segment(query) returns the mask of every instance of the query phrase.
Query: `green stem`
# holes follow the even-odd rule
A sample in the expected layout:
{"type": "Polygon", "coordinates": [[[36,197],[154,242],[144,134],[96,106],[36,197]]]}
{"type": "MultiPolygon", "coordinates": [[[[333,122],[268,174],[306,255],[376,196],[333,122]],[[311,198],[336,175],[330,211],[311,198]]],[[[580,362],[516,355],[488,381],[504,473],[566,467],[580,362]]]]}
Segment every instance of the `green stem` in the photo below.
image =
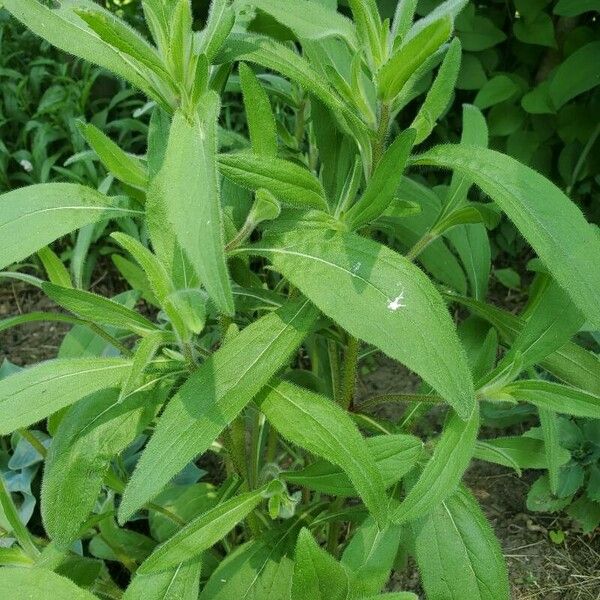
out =
{"type": "Polygon", "coordinates": [[[405,255],[408,260],[413,261],[418,257],[420,253],[426,249],[437,237],[431,230],[422,236],[405,255]]]}
{"type": "Polygon", "coordinates": [[[350,408],[353,401],[357,376],[359,343],[358,339],[352,336],[348,336],[348,341],[344,361],[341,384],[340,395],[340,404],[346,411],[350,408]]]}
{"type": "Polygon", "coordinates": [[[577,178],[593,145],[600,134],[600,124],[598,124],[590,137],[583,150],[573,171],[571,180],[571,184],[567,187],[566,192],[569,196],[577,180],[577,178]]]}

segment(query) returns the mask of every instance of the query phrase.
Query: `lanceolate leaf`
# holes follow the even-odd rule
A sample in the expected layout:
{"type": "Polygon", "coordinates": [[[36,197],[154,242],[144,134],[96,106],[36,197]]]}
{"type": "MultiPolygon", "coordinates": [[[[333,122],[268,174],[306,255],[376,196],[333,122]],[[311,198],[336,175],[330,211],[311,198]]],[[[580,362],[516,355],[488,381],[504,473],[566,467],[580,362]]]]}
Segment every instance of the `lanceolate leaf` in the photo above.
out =
{"type": "Polygon", "coordinates": [[[158,242],[165,239],[161,229],[165,227],[162,217],[166,218],[174,233],[178,244],[183,249],[205,288],[221,312],[233,315],[234,309],[230,283],[225,260],[223,232],[220,208],[219,189],[216,165],[216,123],[219,111],[219,99],[213,92],[207,94],[201,103],[200,114],[188,118],[181,112],[176,113],[171,127],[168,146],[162,168],[150,187],[148,202],[148,215],[152,240],[158,253],[166,258],[168,269],[176,251],[173,247],[160,249],[163,244],[158,242]]]}
{"type": "Polygon", "coordinates": [[[324,191],[320,182],[309,170],[289,161],[272,157],[260,156],[244,153],[237,154],[220,154],[219,159],[219,168],[222,173],[238,184],[253,190],[266,189],[283,202],[302,208],[314,208],[326,210],[327,206],[324,191]]]}
{"type": "Polygon", "coordinates": [[[475,403],[469,366],[446,307],[430,280],[407,259],[381,245],[354,234],[315,229],[308,231],[293,231],[265,241],[248,251],[268,257],[276,269],[295,285],[325,313],[353,335],[375,345],[416,372],[445,398],[463,418],[469,418],[475,403]]]}
{"type": "Polygon", "coordinates": [[[398,136],[384,154],[371,179],[362,197],[347,213],[346,219],[352,229],[357,229],[369,223],[381,215],[393,201],[403,177],[404,168],[415,139],[415,130],[409,129],[398,136]]]}
{"type": "Polygon", "coordinates": [[[466,488],[462,487],[434,509],[428,516],[412,525],[417,560],[427,598],[433,600],[509,600],[510,594],[507,569],[501,549],[492,529],[472,494],[466,488]]]}
{"type": "Polygon", "coordinates": [[[101,131],[92,124],[81,124],[79,128],[88,143],[106,167],[116,178],[125,183],[132,186],[143,190],[146,188],[148,179],[146,169],[142,162],[137,158],[123,151],[120,147],[101,131]]]}
{"type": "Polygon", "coordinates": [[[124,197],[109,197],[94,190],[77,184],[50,183],[34,185],[10,191],[0,196],[0,269],[27,257],[62,236],[86,225],[113,218],[143,216],[141,212],[131,208],[124,197]]]}
{"type": "Polygon", "coordinates": [[[168,404],[125,492],[120,509],[120,519],[125,520],[137,509],[153,497],[193,458],[207,450],[221,432],[286,362],[311,329],[318,315],[306,300],[291,302],[250,325],[208,359],[186,382],[168,404]]]}
{"type": "Polygon", "coordinates": [[[81,318],[94,322],[110,325],[116,327],[130,330],[141,335],[146,335],[151,332],[157,330],[157,326],[141,315],[117,302],[87,291],[59,286],[51,283],[44,283],[42,288],[45,293],[58,304],[81,318]]]}
{"type": "Polygon", "coordinates": [[[488,149],[457,145],[437,146],[416,159],[414,164],[428,164],[457,170],[467,175],[504,210],[538,254],[556,280],[567,292],[575,304],[589,320],[592,325],[600,328],[600,272],[595,265],[600,264],[600,236],[585,220],[581,212],[556,186],[534,171],[510,157],[488,149]]]}
{"type": "Polygon", "coordinates": [[[139,573],[148,573],[171,568],[182,562],[198,556],[222,538],[259,505],[263,498],[267,488],[263,488],[236,496],[207,511],[184,527],[168,540],[158,547],[139,568],[139,573]]]}
{"type": "Polygon", "coordinates": [[[35,423],[64,407],[72,404],[84,397],[100,390],[120,386],[132,365],[130,361],[121,359],[95,358],[93,359],[60,359],[47,361],[23,370],[0,381],[0,435],[6,435],[18,429],[35,423]]]}
{"type": "Polygon", "coordinates": [[[138,600],[142,598],[146,600],[197,600],[202,565],[201,560],[191,561],[187,560],[172,568],[155,573],[145,574],[137,572],[123,596],[123,600],[138,600]]]}
{"type": "Polygon", "coordinates": [[[342,38],[353,48],[357,48],[358,44],[354,27],[351,21],[336,11],[323,6],[318,2],[306,0],[296,0],[292,3],[283,4],[278,0],[251,0],[240,4],[248,4],[270,15],[293,32],[299,40],[317,40],[330,37],[337,37],[342,38]]]}
{"type": "Polygon", "coordinates": [[[122,77],[147,94],[153,96],[152,88],[146,80],[140,64],[130,57],[126,56],[104,41],[75,13],[74,9],[91,8],[97,11],[101,10],[98,5],[90,0],[62,0],[58,8],[50,9],[37,0],[4,0],[3,5],[9,12],[35,33],[62,50],[104,67],[122,77]]]}
{"type": "Polygon", "coordinates": [[[38,568],[5,568],[0,569],[0,587],[5,595],[12,600],[26,600],[46,598],[59,598],[67,600],[98,600],[95,595],[79,587],[69,579],[46,569],[38,568]]]}
{"type": "Polygon", "coordinates": [[[547,461],[549,482],[551,491],[554,495],[558,494],[559,479],[561,462],[561,453],[559,424],[556,413],[549,409],[543,408],[539,408],[539,417],[544,439],[545,452],[547,461]]]}
{"type": "Polygon", "coordinates": [[[397,523],[406,523],[424,515],[444,500],[455,491],[472,457],[479,427],[479,412],[477,407],[467,422],[461,421],[454,413],[450,414],[431,458],[425,466],[420,476],[392,517],[393,521],[397,523]]]}
{"type": "Polygon", "coordinates": [[[276,124],[268,95],[251,68],[244,63],[240,63],[239,69],[240,81],[244,98],[244,104],[253,151],[258,155],[272,157],[277,157],[277,139],[276,124]]]}
{"type": "Polygon", "coordinates": [[[337,465],[344,471],[379,524],[383,526],[386,522],[388,500],[382,478],[377,468],[374,458],[357,428],[345,411],[331,400],[285,381],[266,386],[264,395],[259,396],[260,408],[270,422],[281,435],[300,447],[337,465]]]}
{"type": "Polygon", "coordinates": [[[130,444],[140,430],[152,416],[157,403],[158,394],[146,393],[135,396],[118,405],[118,390],[114,388],[91,395],[70,409],[61,422],[52,443],[46,462],[42,490],[42,513],[45,529],[53,540],[65,547],[77,538],[81,528],[94,508],[104,477],[112,459],[130,444]],[[111,410],[110,416],[102,419],[111,410]]]}
{"type": "Polygon", "coordinates": [[[518,401],[531,403],[540,408],[548,409],[563,414],[568,414],[578,417],[600,419],[600,395],[576,389],[557,383],[540,380],[519,380],[502,388],[502,392],[508,394],[518,401]]]}
{"type": "MultiPolygon", "coordinates": [[[[383,480],[384,486],[387,488],[398,482],[401,478],[415,466],[422,452],[422,443],[417,437],[401,434],[395,435],[385,435],[370,437],[365,440],[383,480]]],[[[291,483],[328,494],[342,496],[353,496],[358,494],[351,481],[341,468],[324,460],[320,460],[310,464],[302,470],[282,472],[281,477],[291,483]]]]}
{"type": "Polygon", "coordinates": [[[381,69],[378,74],[379,92],[382,98],[387,101],[393,100],[400,92],[411,76],[448,38],[452,31],[452,19],[445,17],[428,25],[412,39],[401,46],[385,65],[381,69]]]}

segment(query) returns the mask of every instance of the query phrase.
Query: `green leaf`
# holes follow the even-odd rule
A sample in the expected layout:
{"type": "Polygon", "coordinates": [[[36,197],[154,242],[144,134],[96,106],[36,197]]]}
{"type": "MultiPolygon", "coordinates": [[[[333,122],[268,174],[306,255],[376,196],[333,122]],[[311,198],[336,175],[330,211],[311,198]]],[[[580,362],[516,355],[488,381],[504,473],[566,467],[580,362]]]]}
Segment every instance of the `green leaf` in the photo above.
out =
{"type": "MultiPolygon", "coordinates": [[[[377,468],[383,479],[384,487],[388,488],[396,483],[415,466],[422,452],[422,443],[417,437],[400,434],[395,435],[384,435],[367,438],[366,443],[376,463],[377,468]]],[[[313,462],[301,470],[283,472],[280,477],[288,482],[324,493],[339,496],[353,496],[358,495],[350,480],[342,469],[326,461],[322,460],[313,462]]]]}
{"type": "Polygon", "coordinates": [[[568,102],[580,94],[585,92],[600,84],[600,65],[597,59],[600,52],[600,40],[585,45],[574,52],[565,59],[557,69],[549,84],[549,92],[554,108],[558,110],[568,102]]]}
{"type": "Polygon", "coordinates": [[[130,208],[127,200],[122,197],[109,197],[94,190],[77,184],[51,183],[33,185],[8,192],[0,196],[0,269],[24,259],[45,246],[68,233],[89,224],[112,218],[142,216],[141,212],[130,208]]]}
{"type": "Polygon", "coordinates": [[[551,492],[556,495],[558,491],[561,461],[561,449],[560,442],[559,423],[556,415],[553,411],[543,408],[539,408],[539,414],[540,422],[544,438],[544,443],[551,492]]]}
{"type": "Polygon", "coordinates": [[[459,39],[455,38],[450,44],[439,71],[422,104],[420,109],[411,126],[417,132],[415,143],[419,144],[429,137],[439,119],[450,104],[460,69],[462,48],[459,39]]]}
{"type": "Polygon", "coordinates": [[[363,522],[353,535],[352,539],[344,551],[340,562],[352,573],[352,588],[355,595],[360,597],[378,593],[384,587],[388,580],[397,554],[402,532],[401,526],[392,525],[382,530],[377,525],[375,521],[369,518],[363,522]]]}
{"type": "Polygon", "coordinates": [[[92,9],[106,15],[110,13],[101,9],[92,0],[62,0],[57,8],[50,9],[37,0],[4,0],[3,5],[9,12],[33,32],[63,51],[73,54],[109,70],[126,79],[136,87],[157,100],[157,96],[146,79],[143,68],[137,61],[121,53],[114,47],[104,41],[75,13],[75,9],[92,9]]]}
{"type": "Polygon", "coordinates": [[[140,335],[144,335],[157,330],[157,326],[138,313],[116,302],[93,293],[82,290],[58,286],[51,283],[43,283],[42,288],[46,295],[64,308],[81,318],[91,321],[129,330],[140,335]]]}
{"type": "Polygon", "coordinates": [[[68,406],[95,392],[112,387],[119,387],[131,368],[131,362],[123,359],[95,358],[91,359],[60,359],[47,361],[23,370],[0,381],[0,435],[6,435],[20,428],[27,427],[50,415],[63,407],[68,406]]]}
{"type": "MultiPolygon", "coordinates": [[[[594,354],[571,342],[567,342],[557,350],[545,358],[540,365],[564,382],[600,395],[600,361],[594,354]]],[[[451,294],[446,294],[447,299],[456,301],[465,306],[475,314],[491,323],[508,343],[512,343],[525,325],[524,320],[508,312],[476,300],[451,294]]]]}
{"type": "Polygon", "coordinates": [[[296,0],[292,3],[283,4],[278,0],[250,0],[239,3],[243,6],[250,5],[270,15],[280,23],[292,31],[299,40],[319,40],[331,37],[344,39],[351,48],[358,49],[358,42],[353,24],[347,17],[312,0],[296,0]]]}
{"type": "Polygon", "coordinates": [[[279,484],[275,481],[257,490],[238,495],[218,505],[192,521],[156,549],[139,568],[139,572],[143,574],[167,569],[199,556],[221,539],[258,506],[265,497],[268,485],[279,484]]]}
{"type": "Polygon", "coordinates": [[[352,234],[315,229],[308,231],[292,231],[253,247],[248,252],[269,257],[274,267],[316,304],[318,308],[338,323],[354,336],[376,346],[417,373],[444,397],[458,411],[462,418],[469,418],[475,403],[469,366],[446,307],[429,279],[407,259],[382,245],[352,234]]]}
{"type": "Polygon", "coordinates": [[[307,169],[289,161],[272,157],[262,156],[246,153],[222,154],[218,157],[219,168],[222,174],[229,178],[237,184],[252,190],[266,189],[281,201],[300,208],[312,208],[327,210],[327,203],[322,185],[316,177],[307,169]]]}
{"type": "Polygon", "coordinates": [[[404,168],[415,139],[415,133],[414,129],[408,129],[399,135],[386,151],[377,166],[370,180],[364,193],[358,201],[346,214],[345,219],[351,229],[359,229],[377,218],[387,209],[394,199],[403,177],[404,168]]]}
{"type": "Polygon", "coordinates": [[[141,394],[118,404],[118,390],[112,389],[92,394],[70,409],[63,418],[53,439],[46,461],[41,497],[44,526],[51,539],[66,547],[80,536],[80,531],[93,509],[112,459],[127,447],[153,415],[159,395],[141,394]]]}
{"type": "Polygon", "coordinates": [[[474,101],[475,106],[482,110],[510,99],[518,93],[520,88],[509,76],[500,74],[487,81],[477,94],[474,101]]]}
{"type": "Polygon", "coordinates": [[[191,562],[187,560],[172,568],[155,573],[148,574],[136,573],[123,596],[123,600],[138,600],[142,598],[146,600],[197,600],[200,583],[200,576],[202,564],[200,560],[191,562]]]}
{"type": "Polygon", "coordinates": [[[156,297],[159,303],[163,303],[166,298],[174,291],[174,286],[165,268],[158,258],[147,248],[134,238],[121,232],[115,232],[110,235],[120,246],[130,253],[144,271],[152,291],[156,297]]]}
{"type": "Polygon", "coordinates": [[[351,590],[350,585],[350,573],[329,554],[318,545],[310,532],[306,529],[302,529],[298,537],[296,549],[294,571],[292,583],[291,600],[305,600],[309,598],[313,600],[343,600],[350,597],[351,590]]]}
{"type": "Polygon", "coordinates": [[[392,518],[395,523],[406,523],[424,515],[449,497],[457,488],[465,471],[469,464],[472,457],[479,427],[479,412],[476,408],[467,422],[459,419],[455,413],[450,413],[441,436],[438,441],[432,456],[425,466],[419,478],[393,515],[392,518]]]}
{"type": "Polygon", "coordinates": [[[380,16],[375,0],[348,0],[348,4],[351,9],[360,43],[360,46],[370,59],[371,66],[375,68],[379,67],[383,59],[384,54],[383,39],[383,30],[380,16]]]}
{"type": "Polygon", "coordinates": [[[357,136],[367,134],[366,126],[347,104],[334,91],[323,77],[313,68],[309,62],[290,49],[266,37],[245,34],[243,35],[231,35],[224,46],[224,50],[220,58],[221,62],[229,62],[233,60],[242,60],[255,63],[278,72],[297,83],[331,109],[337,117],[342,116],[342,123],[347,123],[357,136]]]}
{"type": "Polygon", "coordinates": [[[289,600],[292,575],[294,566],[293,561],[282,555],[294,537],[287,532],[273,542],[266,536],[251,541],[237,548],[224,559],[210,577],[200,596],[201,600],[229,600],[233,598],[249,598],[264,600],[289,600]]]}
{"type": "Polygon", "coordinates": [[[49,280],[53,283],[60,286],[71,288],[74,286],[73,285],[70,274],[68,270],[54,251],[52,251],[50,247],[41,248],[37,253],[38,257],[41,261],[45,270],[49,280]]]}
{"type": "Polygon", "coordinates": [[[235,12],[229,0],[215,0],[211,3],[207,23],[205,29],[199,34],[199,42],[195,50],[197,54],[205,54],[210,64],[222,46],[234,25],[235,21],[235,12]]]}
{"type": "Polygon", "coordinates": [[[554,7],[553,13],[561,16],[574,17],[589,11],[600,11],[597,0],[559,0],[554,7]]]}
{"type": "Polygon", "coordinates": [[[193,458],[207,450],[220,433],[286,362],[311,329],[317,317],[317,313],[306,300],[288,302],[280,309],[254,322],[216,352],[192,375],[171,400],[160,418],[155,431],[125,491],[120,509],[120,520],[125,520],[147,501],[151,499],[193,458]]]}
{"type": "Polygon", "coordinates": [[[12,600],[28,600],[46,598],[59,598],[67,600],[98,600],[95,595],[79,587],[69,579],[45,569],[37,568],[19,568],[0,568],[0,586],[6,596],[12,600]]]}
{"type": "Polygon", "coordinates": [[[415,160],[415,164],[427,164],[454,169],[468,176],[505,211],[534,249],[560,285],[567,291],[575,304],[589,320],[593,326],[600,327],[600,271],[594,267],[600,263],[600,238],[590,224],[586,222],[580,210],[554,185],[536,172],[507,156],[488,149],[458,145],[452,146],[438,146],[415,160]]]}
{"type": "Polygon", "coordinates": [[[225,259],[222,219],[220,208],[220,196],[216,166],[217,135],[216,124],[219,111],[219,101],[217,95],[211,92],[202,100],[200,113],[189,120],[179,110],[174,116],[165,157],[161,170],[151,184],[148,195],[148,216],[152,241],[158,254],[166,264],[168,270],[173,263],[174,247],[163,248],[163,241],[164,218],[171,228],[179,245],[183,249],[196,273],[220,311],[226,314],[233,314],[234,308],[230,282],[225,259]],[[190,227],[190,218],[195,223],[190,227]]]}
{"type": "Polygon", "coordinates": [[[539,408],[551,410],[558,413],[571,415],[579,417],[596,419],[600,418],[600,395],[569,387],[558,383],[540,380],[519,380],[502,388],[502,393],[508,394],[518,401],[531,403],[539,408]]]}
{"type": "Polygon", "coordinates": [[[355,424],[341,407],[325,397],[285,381],[267,385],[258,400],[261,410],[269,421],[284,438],[333,464],[337,465],[345,472],[367,507],[382,527],[386,522],[388,501],[382,477],[377,468],[374,458],[355,424]]]}
{"type": "Polygon", "coordinates": [[[243,94],[246,117],[253,151],[258,155],[274,158],[277,156],[277,137],[276,124],[269,97],[251,68],[244,63],[240,63],[239,68],[240,81],[243,94]]]}
{"type": "Polygon", "coordinates": [[[398,95],[411,76],[428,58],[434,54],[449,37],[452,31],[452,19],[446,17],[429,24],[411,39],[403,44],[380,70],[378,74],[379,95],[386,101],[391,101],[398,95]]]}
{"type": "Polygon", "coordinates": [[[146,169],[142,161],[132,155],[125,152],[105,134],[92,124],[79,123],[79,129],[90,147],[91,147],[108,170],[111,173],[119,180],[131,186],[142,190],[146,189],[148,182],[148,177],[146,169]]]}
{"type": "Polygon", "coordinates": [[[441,599],[496,600],[509,600],[510,593],[507,569],[500,545],[476,500],[468,490],[462,486],[459,490],[434,509],[427,517],[412,525],[417,562],[427,597],[433,600],[441,599]]]}
{"type": "MultiPolygon", "coordinates": [[[[514,464],[520,469],[547,469],[548,465],[543,441],[535,438],[526,435],[522,436],[509,436],[477,441],[474,457],[478,459],[514,468],[514,464]]],[[[557,462],[562,465],[569,461],[570,457],[569,451],[562,448],[557,462]]]]}

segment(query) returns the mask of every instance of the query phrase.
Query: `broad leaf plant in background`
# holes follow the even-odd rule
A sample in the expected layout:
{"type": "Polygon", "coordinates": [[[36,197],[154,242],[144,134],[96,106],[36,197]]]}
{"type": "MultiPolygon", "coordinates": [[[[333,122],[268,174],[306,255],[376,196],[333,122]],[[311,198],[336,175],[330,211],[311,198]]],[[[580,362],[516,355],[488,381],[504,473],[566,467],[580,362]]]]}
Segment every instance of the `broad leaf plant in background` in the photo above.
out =
{"type": "MultiPolygon", "coordinates": [[[[189,0],[142,0],[148,39],[90,0],[2,0],[3,7],[35,33],[61,49],[115,73],[147,96],[152,108],[145,155],[132,155],[90,122],[79,127],[92,152],[119,183],[117,195],[78,183],[41,183],[7,192],[0,199],[0,265],[2,278],[17,278],[39,287],[62,311],[19,315],[0,322],[1,330],[42,319],[72,324],[56,359],[32,365],[0,379],[0,434],[26,442],[44,466],[41,493],[42,530],[28,530],[5,483],[0,484],[0,524],[15,542],[0,547],[0,584],[9,597],[108,598],[409,599],[415,594],[389,591],[388,579],[409,554],[415,558],[428,599],[508,599],[509,582],[500,547],[474,496],[460,480],[473,458],[520,469],[546,469],[529,501],[564,503],[567,473],[575,459],[560,437],[570,416],[593,426],[600,413],[600,370],[596,356],[570,340],[581,328],[600,329],[600,237],[568,197],[538,172],[488,147],[487,123],[476,106],[464,105],[461,142],[437,147],[427,140],[450,103],[460,70],[462,45],[452,32],[467,0],[447,0],[421,19],[415,16],[417,0],[400,0],[391,19],[382,19],[374,0],[349,0],[349,12],[338,12],[336,0],[213,0],[204,30],[195,31],[189,0]],[[488,233],[502,214],[512,221],[540,259],[528,306],[517,316],[485,302],[491,262],[488,233]],[[48,245],[67,234],[110,221],[112,258],[132,289],[111,299],[91,292],[48,245]],[[381,350],[422,378],[420,393],[356,400],[355,386],[359,356],[381,350]],[[539,426],[523,436],[491,438],[478,434],[482,418],[515,404],[539,413],[539,426]],[[445,418],[435,438],[423,441],[413,434],[414,422],[434,408],[445,418]],[[241,93],[247,126],[242,132],[227,126],[232,94],[241,93]],[[20,263],[36,252],[46,271],[43,280],[25,272],[20,263]],[[378,408],[389,403],[407,406],[400,420],[383,419],[378,408]],[[435,168],[447,173],[446,185],[429,188],[426,177],[435,168]],[[122,564],[117,578],[107,565],[122,564]]],[[[600,510],[599,470],[587,471],[577,510],[591,523],[600,510]]]]}

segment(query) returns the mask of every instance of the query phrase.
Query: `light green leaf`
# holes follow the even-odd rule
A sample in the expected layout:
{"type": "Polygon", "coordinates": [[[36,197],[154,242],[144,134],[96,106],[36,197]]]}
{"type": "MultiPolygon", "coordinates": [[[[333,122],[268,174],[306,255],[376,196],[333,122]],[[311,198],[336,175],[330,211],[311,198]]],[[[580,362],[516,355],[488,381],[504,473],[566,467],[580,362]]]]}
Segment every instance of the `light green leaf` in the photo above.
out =
{"type": "Polygon", "coordinates": [[[381,530],[373,519],[369,518],[363,522],[353,535],[352,539],[344,551],[340,562],[352,573],[352,588],[355,595],[360,597],[378,593],[383,589],[389,578],[397,554],[402,532],[402,526],[393,525],[381,530]]]}
{"type": "Polygon", "coordinates": [[[449,415],[442,434],[437,443],[433,455],[425,466],[419,478],[393,515],[392,518],[395,523],[406,523],[424,515],[449,497],[457,488],[465,471],[469,464],[472,457],[479,427],[479,412],[477,407],[467,422],[460,420],[453,412],[449,415]]]}
{"type": "MultiPolygon", "coordinates": [[[[548,467],[543,441],[529,436],[509,436],[477,441],[474,458],[514,468],[515,463],[521,469],[547,469],[548,467]]],[[[565,449],[561,449],[558,461],[561,465],[569,461],[570,453],[565,449]]]]}
{"type": "Polygon", "coordinates": [[[415,133],[414,129],[408,129],[399,135],[386,151],[377,166],[370,180],[364,193],[358,201],[346,214],[345,219],[348,223],[350,228],[356,230],[368,224],[380,216],[387,209],[394,199],[403,177],[404,168],[415,139],[415,133]]]}
{"type": "Polygon", "coordinates": [[[42,288],[46,295],[64,308],[81,318],[91,321],[129,330],[140,335],[146,335],[150,332],[158,330],[157,326],[141,315],[117,302],[87,291],[59,286],[49,283],[44,283],[42,288]]]}
{"type": "Polygon", "coordinates": [[[94,190],[77,184],[50,183],[33,185],[8,192],[0,196],[0,269],[22,260],[62,236],[86,225],[113,218],[140,216],[144,213],[132,209],[124,197],[109,197],[94,190]]]}
{"type": "Polygon", "coordinates": [[[246,117],[253,151],[258,155],[275,158],[277,154],[277,137],[276,124],[269,98],[265,90],[251,68],[244,63],[240,63],[239,67],[240,81],[243,94],[246,117]]]}
{"type": "Polygon", "coordinates": [[[164,236],[165,218],[172,229],[178,244],[183,249],[196,273],[220,311],[226,314],[233,314],[234,310],[230,281],[225,260],[223,231],[216,166],[217,135],[216,124],[219,111],[219,101],[217,95],[210,91],[201,103],[200,114],[188,120],[181,111],[175,114],[171,128],[165,157],[161,170],[150,186],[148,197],[148,217],[153,245],[168,269],[173,263],[176,250],[173,246],[165,248],[163,242],[168,243],[164,236]]]}
{"type": "Polygon", "coordinates": [[[80,536],[80,531],[93,509],[99,494],[104,477],[110,466],[110,461],[128,446],[152,416],[157,403],[158,395],[139,394],[118,405],[118,389],[110,389],[90,395],[69,410],[63,418],[53,439],[46,461],[42,490],[42,513],[45,529],[50,538],[62,546],[67,546],[80,536]]]}
{"type": "Polygon", "coordinates": [[[289,161],[272,157],[262,156],[246,153],[222,154],[218,157],[219,168],[222,174],[229,178],[237,184],[252,190],[266,189],[281,201],[300,208],[312,208],[327,210],[327,203],[323,188],[320,182],[309,170],[289,161]]]}
{"type": "Polygon", "coordinates": [[[264,498],[268,487],[264,486],[260,489],[235,496],[211,509],[185,526],[168,540],[159,546],[154,551],[139,568],[139,572],[143,574],[167,569],[194,558],[200,555],[221,539],[258,506],[264,498]]]}
{"type": "Polygon", "coordinates": [[[292,3],[283,4],[278,0],[244,0],[238,4],[245,5],[250,5],[268,14],[280,23],[292,31],[299,40],[318,40],[330,37],[337,37],[345,40],[351,48],[358,49],[358,42],[353,24],[347,17],[312,0],[296,0],[292,3]]]}
{"type": "Polygon", "coordinates": [[[235,21],[235,13],[229,0],[215,0],[211,3],[207,23],[205,29],[199,34],[197,46],[195,50],[197,54],[205,54],[210,64],[222,46],[234,25],[235,21]]]}
{"type": "Polygon", "coordinates": [[[62,0],[57,8],[50,9],[37,0],[4,0],[3,5],[10,13],[36,34],[62,50],[75,55],[109,70],[124,78],[148,95],[157,99],[145,76],[143,67],[134,59],[123,54],[100,38],[73,10],[89,8],[110,15],[91,0],[62,0]]]}
{"type": "Polygon", "coordinates": [[[7,435],[19,428],[28,427],[64,407],[70,405],[95,392],[112,387],[119,387],[130,369],[132,362],[122,359],[95,358],[93,359],[60,359],[47,361],[23,370],[0,381],[0,435],[7,435]]]}
{"type": "Polygon", "coordinates": [[[153,497],[193,458],[207,450],[220,433],[286,362],[311,329],[318,315],[305,299],[288,303],[278,310],[262,318],[250,325],[210,357],[188,380],[171,400],[160,418],[158,425],[126,489],[120,509],[120,519],[125,520],[137,509],[153,497]]]}
{"type": "Polygon", "coordinates": [[[49,247],[41,248],[37,253],[38,257],[41,261],[48,277],[49,281],[57,285],[69,288],[73,288],[73,285],[69,271],[64,265],[62,261],[56,253],[49,247]]]}
{"type": "Polygon", "coordinates": [[[451,101],[460,68],[462,48],[459,39],[455,38],[450,45],[434,81],[427,93],[426,97],[410,127],[417,131],[415,143],[419,144],[429,137],[439,118],[443,115],[451,101]]]}
{"type": "Polygon", "coordinates": [[[118,179],[122,182],[142,190],[146,189],[148,182],[148,177],[146,169],[142,161],[132,155],[125,152],[105,134],[92,124],[79,123],[79,128],[86,141],[109,171],[118,179]]]}
{"type": "Polygon", "coordinates": [[[462,486],[459,490],[433,510],[427,517],[412,525],[417,562],[427,597],[433,600],[510,600],[510,593],[507,569],[500,545],[484,515],[472,494],[462,486]]]}
{"type": "Polygon", "coordinates": [[[296,549],[294,571],[292,585],[291,600],[305,600],[309,598],[313,600],[344,600],[350,597],[351,592],[349,571],[318,545],[310,532],[306,529],[302,529],[298,537],[296,549]]]}
{"type": "Polygon", "coordinates": [[[469,366],[446,307],[431,282],[420,270],[404,257],[381,245],[353,234],[314,229],[309,231],[293,231],[263,242],[247,251],[268,257],[275,268],[296,286],[326,314],[355,336],[378,347],[391,357],[401,362],[416,372],[435,389],[466,419],[470,415],[475,403],[469,366]]]}
{"type": "Polygon", "coordinates": [[[541,427],[543,433],[549,480],[551,490],[554,495],[558,494],[559,481],[561,461],[561,449],[560,442],[559,423],[556,413],[546,408],[539,408],[539,415],[541,427]]]}
{"type": "Polygon", "coordinates": [[[197,600],[200,583],[200,576],[202,564],[200,560],[191,562],[187,560],[172,568],[155,573],[148,574],[136,573],[123,596],[123,600],[177,600],[197,600]]]}
{"type": "Polygon", "coordinates": [[[0,587],[5,595],[12,600],[27,600],[47,598],[70,600],[98,600],[95,595],[79,587],[69,579],[46,569],[36,568],[4,568],[0,569],[0,587]]]}
{"type": "Polygon", "coordinates": [[[458,145],[437,147],[416,159],[414,164],[429,164],[456,170],[468,176],[502,208],[532,246],[557,281],[569,294],[575,304],[589,320],[593,326],[600,328],[600,271],[594,266],[600,263],[600,236],[585,220],[580,210],[556,186],[539,174],[510,157],[488,149],[458,145]]]}
{"type": "MultiPolygon", "coordinates": [[[[422,452],[422,443],[417,437],[401,434],[395,435],[384,435],[367,438],[366,443],[374,459],[383,479],[384,486],[388,488],[396,483],[415,466],[422,452]]],[[[326,461],[322,460],[313,462],[301,470],[282,472],[281,478],[291,483],[328,494],[339,496],[354,496],[358,494],[352,483],[342,469],[326,461]]]]}
{"type": "Polygon", "coordinates": [[[274,384],[268,384],[258,399],[261,410],[269,421],[284,438],[333,464],[337,465],[345,472],[367,507],[382,527],[386,522],[388,501],[382,477],[378,470],[373,456],[353,421],[341,407],[325,397],[285,381],[274,384]]]}
{"type": "Polygon", "coordinates": [[[429,24],[411,39],[403,44],[380,70],[378,74],[379,95],[386,101],[391,101],[398,95],[411,76],[428,58],[434,54],[449,37],[452,31],[452,20],[447,17],[429,24]]]}
{"type": "Polygon", "coordinates": [[[558,383],[540,380],[518,380],[502,388],[502,393],[508,394],[518,401],[531,403],[539,408],[551,410],[558,413],[571,415],[579,417],[596,419],[600,418],[600,395],[569,387],[558,383]]]}

